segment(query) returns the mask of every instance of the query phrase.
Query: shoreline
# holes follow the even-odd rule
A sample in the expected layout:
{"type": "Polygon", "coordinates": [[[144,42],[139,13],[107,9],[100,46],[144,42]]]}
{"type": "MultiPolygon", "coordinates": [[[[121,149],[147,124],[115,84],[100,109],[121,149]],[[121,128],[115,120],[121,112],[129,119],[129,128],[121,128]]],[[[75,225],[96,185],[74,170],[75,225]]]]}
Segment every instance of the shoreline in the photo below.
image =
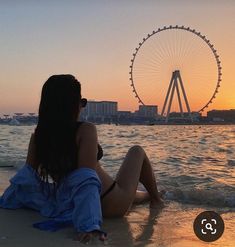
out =
{"type": "MultiPolygon", "coordinates": [[[[172,202],[166,204],[162,211],[150,211],[147,204],[137,206],[132,208],[128,214],[122,218],[104,219],[102,229],[108,233],[107,246],[153,246],[158,247],[162,246],[169,247],[205,247],[209,244],[200,240],[194,234],[192,225],[195,218],[199,213],[206,210],[205,208],[195,207],[172,202]]],[[[21,209],[13,210],[0,209],[0,245],[8,247],[31,247],[33,242],[35,247],[43,246],[47,247],[78,246],[85,246],[73,240],[75,233],[72,227],[63,229],[56,232],[51,232],[41,231],[32,227],[33,223],[47,219],[42,217],[36,212],[32,210],[21,209]]],[[[210,243],[210,246],[217,247],[221,246],[232,247],[235,245],[235,240],[233,237],[233,231],[235,212],[221,213],[225,223],[226,229],[220,240],[210,243]]],[[[104,245],[97,240],[88,245],[96,246],[99,245],[104,245]]]]}
{"type": "MultiPolygon", "coordinates": [[[[217,126],[224,125],[228,125],[230,126],[235,125],[235,122],[227,122],[223,123],[219,122],[217,123],[212,122],[204,123],[200,122],[194,123],[99,123],[93,122],[93,124],[98,125],[113,125],[120,126],[118,125],[125,126],[132,126],[136,125],[145,126],[153,126],[164,125],[175,126],[184,125],[186,126],[190,125],[194,126],[215,125],[219,125],[217,126]]],[[[35,126],[36,124],[37,123],[31,124],[21,124],[13,125],[6,123],[0,123],[0,125],[9,126],[35,126]]]]}

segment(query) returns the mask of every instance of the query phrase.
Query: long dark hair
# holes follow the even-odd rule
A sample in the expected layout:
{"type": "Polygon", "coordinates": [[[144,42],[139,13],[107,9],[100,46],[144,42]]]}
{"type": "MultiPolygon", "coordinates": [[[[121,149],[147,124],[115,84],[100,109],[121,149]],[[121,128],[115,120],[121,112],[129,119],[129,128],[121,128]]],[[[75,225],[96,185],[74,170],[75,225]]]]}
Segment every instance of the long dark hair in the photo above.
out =
{"type": "Polygon", "coordinates": [[[35,132],[36,158],[40,165],[39,168],[39,173],[43,180],[48,181],[48,177],[52,178],[54,182],[58,182],[71,171],[76,168],[77,158],[76,135],[76,124],[79,111],[79,104],[81,100],[81,86],[74,76],[66,74],[60,75],[53,75],[44,83],[41,94],[41,99],[39,107],[39,114],[38,123],[35,132]]]}

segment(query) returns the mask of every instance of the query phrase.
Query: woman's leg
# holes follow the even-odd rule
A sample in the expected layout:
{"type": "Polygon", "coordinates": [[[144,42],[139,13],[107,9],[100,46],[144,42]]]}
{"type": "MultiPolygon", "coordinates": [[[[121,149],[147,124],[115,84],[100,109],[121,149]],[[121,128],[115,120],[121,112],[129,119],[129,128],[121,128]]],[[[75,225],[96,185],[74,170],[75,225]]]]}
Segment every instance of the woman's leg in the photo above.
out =
{"type": "Polygon", "coordinates": [[[154,174],[149,160],[145,152],[142,147],[136,145],[129,149],[123,163],[120,168],[118,173],[116,179],[118,185],[128,196],[128,200],[126,200],[126,211],[130,207],[134,200],[135,199],[138,182],[141,182],[145,187],[149,194],[151,203],[150,206],[153,207],[158,206],[161,200],[157,187],[154,174]]]}
{"type": "Polygon", "coordinates": [[[148,192],[146,191],[141,191],[137,190],[136,193],[133,203],[134,204],[140,204],[150,201],[150,196],[148,192]]]}

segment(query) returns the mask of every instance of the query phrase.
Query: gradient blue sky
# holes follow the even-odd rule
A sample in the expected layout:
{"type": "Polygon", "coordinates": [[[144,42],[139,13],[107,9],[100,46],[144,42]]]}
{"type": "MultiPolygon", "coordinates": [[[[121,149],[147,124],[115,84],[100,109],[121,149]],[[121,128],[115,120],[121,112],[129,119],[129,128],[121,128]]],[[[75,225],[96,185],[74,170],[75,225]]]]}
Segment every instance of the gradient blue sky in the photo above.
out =
{"type": "Polygon", "coordinates": [[[160,27],[167,25],[183,25],[192,27],[202,32],[212,41],[221,57],[223,70],[223,79],[220,91],[217,98],[209,109],[235,108],[235,81],[233,76],[235,51],[235,1],[231,0],[220,1],[216,0],[193,1],[179,0],[152,1],[148,0],[92,1],[88,0],[80,1],[48,1],[44,0],[38,1],[15,0],[7,1],[2,0],[0,6],[0,114],[18,112],[37,112],[41,88],[46,79],[52,74],[65,73],[72,73],[82,82],[82,94],[89,99],[119,101],[119,110],[134,110],[139,106],[132,93],[129,81],[129,67],[132,54],[139,41],[148,33],[160,27]]]}

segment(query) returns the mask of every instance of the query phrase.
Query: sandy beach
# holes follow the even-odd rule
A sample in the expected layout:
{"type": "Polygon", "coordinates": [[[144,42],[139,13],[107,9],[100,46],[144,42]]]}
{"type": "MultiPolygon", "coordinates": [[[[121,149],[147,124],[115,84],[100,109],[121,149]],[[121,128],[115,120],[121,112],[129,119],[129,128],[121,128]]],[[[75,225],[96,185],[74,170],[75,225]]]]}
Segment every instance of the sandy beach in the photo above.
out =
{"type": "MultiPolygon", "coordinates": [[[[206,243],[199,240],[194,234],[192,226],[194,218],[201,212],[205,210],[201,208],[194,208],[176,203],[171,202],[166,204],[165,208],[161,212],[153,211],[149,212],[148,204],[136,206],[132,208],[126,217],[117,219],[104,219],[103,228],[108,234],[108,239],[105,245],[112,246],[134,246],[179,247],[197,247],[210,246],[233,247],[235,246],[234,228],[235,214],[230,212],[222,214],[225,224],[225,231],[222,237],[218,240],[212,243],[206,243]]],[[[55,246],[59,247],[66,246],[84,246],[73,239],[75,233],[73,228],[68,228],[55,232],[49,232],[41,231],[32,227],[32,224],[44,219],[36,212],[24,209],[14,210],[8,210],[0,209],[0,246],[13,247],[41,246],[50,247],[55,246]]],[[[95,240],[89,245],[104,245],[95,240]]]]}

